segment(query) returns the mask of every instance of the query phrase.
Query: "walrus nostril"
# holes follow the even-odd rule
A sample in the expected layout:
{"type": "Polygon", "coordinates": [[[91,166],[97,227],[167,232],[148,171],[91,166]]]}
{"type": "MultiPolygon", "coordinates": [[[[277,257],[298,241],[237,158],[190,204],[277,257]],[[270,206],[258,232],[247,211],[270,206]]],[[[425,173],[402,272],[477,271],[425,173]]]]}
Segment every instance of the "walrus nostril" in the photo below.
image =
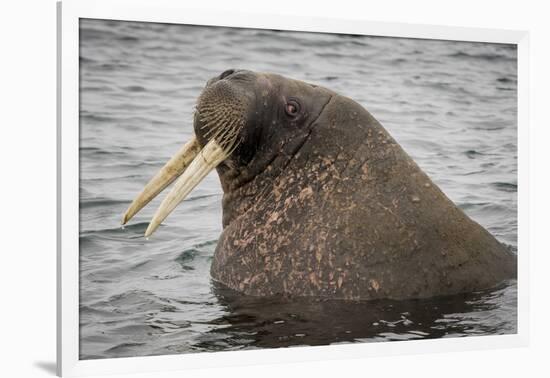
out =
{"type": "Polygon", "coordinates": [[[235,70],[233,69],[229,69],[225,71],[220,75],[220,80],[225,78],[229,76],[235,72],[235,70]]]}

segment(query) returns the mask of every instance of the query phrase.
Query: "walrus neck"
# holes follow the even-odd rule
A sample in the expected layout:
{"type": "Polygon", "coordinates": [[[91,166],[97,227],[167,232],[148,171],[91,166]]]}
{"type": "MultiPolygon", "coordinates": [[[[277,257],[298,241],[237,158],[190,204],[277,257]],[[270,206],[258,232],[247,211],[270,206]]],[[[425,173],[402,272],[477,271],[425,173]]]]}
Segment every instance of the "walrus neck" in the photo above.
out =
{"type": "Polygon", "coordinates": [[[271,193],[274,183],[284,175],[289,164],[299,155],[302,149],[306,149],[319,118],[321,118],[324,110],[331,102],[335,96],[330,95],[319,109],[317,116],[291,134],[282,138],[270,148],[264,150],[244,165],[230,160],[218,167],[218,172],[224,193],[222,202],[223,208],[223,218],[222,223],[224,228],[245,213],[253,206],[260,201],[264,201],[271,193]]]}
{"type": "Polygon", "coordinates": [[[311,133],[311,128],[289,140],[283,141],[278,148],[265,154],[261,157],[254,159],[251,163],[244,167],[231,167],[231,163],[225,167],[218,171],[224,192],[222,203],[223,207],[223,219],[222,223],[224,228],[247,211],[252,206],[270,194],[273,184],[280,176],[284,174],[287,167],[307,142],[311,133]]]}

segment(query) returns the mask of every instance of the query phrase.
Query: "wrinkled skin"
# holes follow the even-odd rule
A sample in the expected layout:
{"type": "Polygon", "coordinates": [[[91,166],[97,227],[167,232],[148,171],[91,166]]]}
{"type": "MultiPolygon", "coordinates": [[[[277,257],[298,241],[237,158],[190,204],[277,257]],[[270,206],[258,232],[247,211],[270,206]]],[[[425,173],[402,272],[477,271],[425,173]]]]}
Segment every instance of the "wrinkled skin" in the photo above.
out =
{"type": "MultiPolygon", "coordinates": [[[[483,228],[458,209],[415,163],[370,113],[354,101],[324,88],[276,75],[230,70],[208,82],[207,88],[222,85],[231,88],[232,95],[241,96],[246,105],[245,124],[240,132],[241,143],[217,169],[223,189],[223,230],[216,249],[211,270],[212,278],[232,289],[254,296],[284,295],[325,297],[336,299],[417,298],[468,292],[492,287],[503,280],[516,277],[516,257],[483,228]],[[298,115],[292,117],[285,111],[289,100],[299,103],[298,115]]],[[[202,146],[207,142],[199,117],[195,117],[195,131],[202,146]]]]}

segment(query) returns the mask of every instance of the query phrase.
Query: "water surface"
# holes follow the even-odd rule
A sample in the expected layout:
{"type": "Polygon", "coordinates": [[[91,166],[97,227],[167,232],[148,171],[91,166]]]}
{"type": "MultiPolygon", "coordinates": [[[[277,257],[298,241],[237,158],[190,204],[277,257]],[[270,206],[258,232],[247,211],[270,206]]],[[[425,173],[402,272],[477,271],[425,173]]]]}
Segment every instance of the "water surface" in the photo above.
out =
{"type": "Polygon", "coordinates": [[[192,112],[197,97],[208,79],[231,67],[276,73],[326,86],[361,103],[374,115],[432,179],[465,212],[515,251],[517,244],[517,52],[515,46],[508,45],[255,30],[93,20],[81,20],[80,35],[80,358],[84,359],[358,342],[366,342],[516,333],[517,282],[509,281],[494,290],[451,297],[408,301],[355,302],[243,298],[210,282],[209,268],[221,227],[221,188],[215,171],[208,176],[165,222],[149,242],[141,236],[163,196],[156,198],[123,229],[118,222],[132,199],[161,166],[192,136],[192,112]]]}

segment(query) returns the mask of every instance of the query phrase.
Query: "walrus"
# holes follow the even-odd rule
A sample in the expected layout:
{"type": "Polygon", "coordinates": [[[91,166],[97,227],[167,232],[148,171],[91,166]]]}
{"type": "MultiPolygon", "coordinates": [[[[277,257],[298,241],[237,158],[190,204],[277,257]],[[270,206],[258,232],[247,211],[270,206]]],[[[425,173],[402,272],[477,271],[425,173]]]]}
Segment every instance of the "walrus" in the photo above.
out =
{"type": "Polygon", "coordinates": [[[223,230],[217,244],[211,267],[212,279],[229,288],[250,296],[281,296],[356,300],[421,298],[470,292],[493,287],[504,280],[516,277],[516,256],[480,225],[471,219],[443,193],[368,111],[355,101],[323,87],[273,74],[231,69],[209,80],[198,98],[194,118],[195,135],[154,177],[132,203],[123,217],[123,225],[174,180],[175,184],[156,212],[145,233],[149,237],[168,215],[211,170],[216,169],[223,189],[223,230]]]}

